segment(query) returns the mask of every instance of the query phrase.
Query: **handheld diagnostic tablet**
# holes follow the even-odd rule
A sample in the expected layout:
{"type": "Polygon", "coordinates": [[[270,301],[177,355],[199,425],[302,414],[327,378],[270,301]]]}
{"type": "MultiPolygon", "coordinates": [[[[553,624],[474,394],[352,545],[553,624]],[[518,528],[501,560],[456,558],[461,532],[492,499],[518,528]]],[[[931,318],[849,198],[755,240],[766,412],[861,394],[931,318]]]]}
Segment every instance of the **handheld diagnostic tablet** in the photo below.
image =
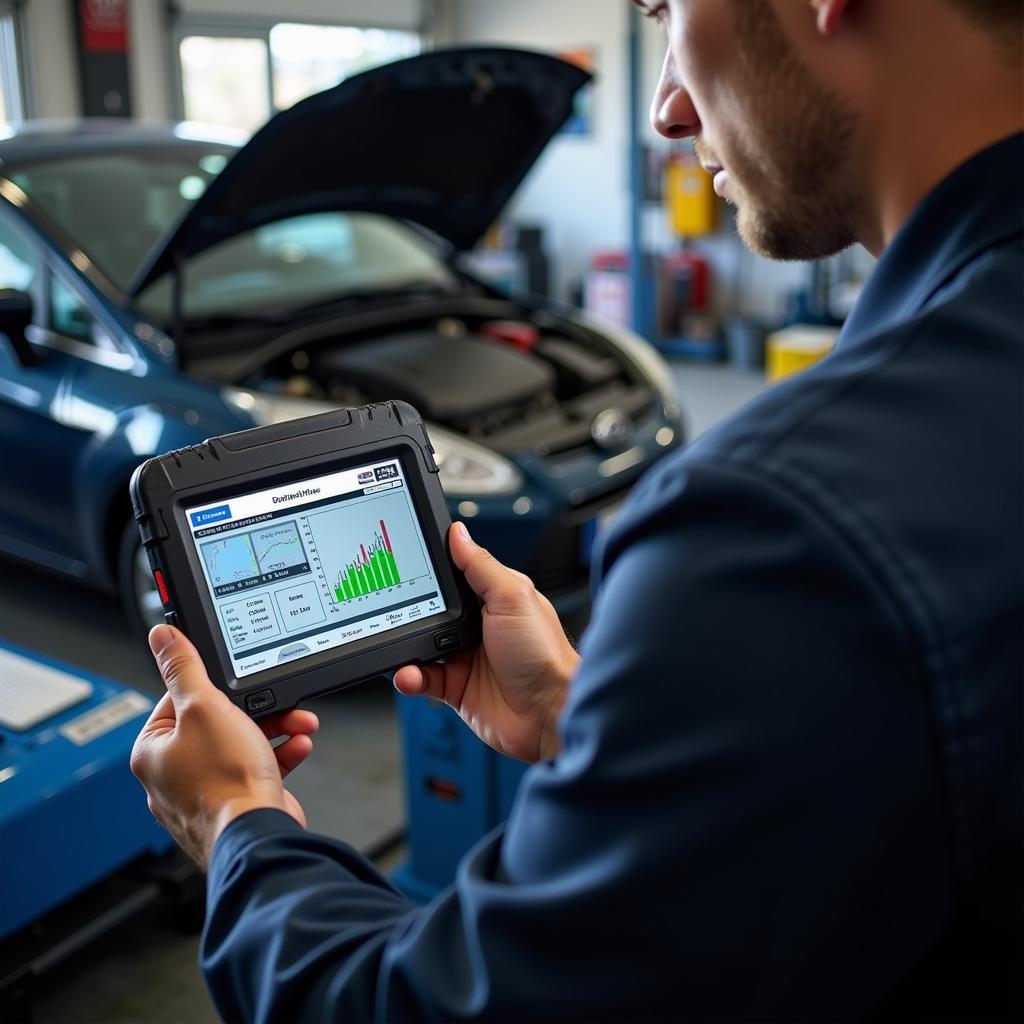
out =
{"type": "Polygon", "coordinates": [[[132,504],[168,620],[182,629],[197,647],[215,684],[254,717],[290,709],[307,698],[356,683],[411,662],[425,662],[480,643],[480,603],[448,556],[446,537],[450,519],[429,440],[419,416],[410,405],[394,402],[329,413],[221,437],[144,462],[130,481],[132,504]]]}

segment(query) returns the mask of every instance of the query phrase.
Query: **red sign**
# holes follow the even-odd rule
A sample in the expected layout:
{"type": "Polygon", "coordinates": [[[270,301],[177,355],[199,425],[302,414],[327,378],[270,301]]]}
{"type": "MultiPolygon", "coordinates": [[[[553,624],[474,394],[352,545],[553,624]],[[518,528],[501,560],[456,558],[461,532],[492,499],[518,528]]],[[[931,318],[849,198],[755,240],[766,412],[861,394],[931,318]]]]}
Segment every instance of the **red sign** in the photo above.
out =
{"type": "Polygon", "coordinates": [[[110,53],[127,54],[128,46],[128,0],[77,0],[78,4],[81,30],[82,49],[85,54],[110,53]]]}

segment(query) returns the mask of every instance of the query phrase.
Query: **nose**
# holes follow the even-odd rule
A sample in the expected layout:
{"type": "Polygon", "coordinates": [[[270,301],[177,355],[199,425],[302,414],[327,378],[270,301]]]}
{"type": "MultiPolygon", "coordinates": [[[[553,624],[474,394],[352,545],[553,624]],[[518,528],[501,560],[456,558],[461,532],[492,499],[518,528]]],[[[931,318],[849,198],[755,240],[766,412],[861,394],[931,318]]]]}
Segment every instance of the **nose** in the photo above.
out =
{"type": "Polygon", "coordinates": [[[671,139],[681,139],[696,135],[700,129],[700,120],[689,94],[683,83],[670,48],[668,49],[665,58],[660,78],[651,107],[650,117],[653,128],[664,137],[671,139]]]}

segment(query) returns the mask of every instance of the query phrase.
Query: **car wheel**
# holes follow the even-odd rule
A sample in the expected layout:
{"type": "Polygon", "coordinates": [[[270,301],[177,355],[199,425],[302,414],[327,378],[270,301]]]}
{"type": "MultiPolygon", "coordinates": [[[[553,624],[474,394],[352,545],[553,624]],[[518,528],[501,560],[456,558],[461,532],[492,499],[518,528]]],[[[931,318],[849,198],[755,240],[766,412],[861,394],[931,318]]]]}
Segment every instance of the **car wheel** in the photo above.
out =
{"type": "Polygon", "coordinates": [[[137,525],[133,520],[129,520],[122,535],[119,552],[119,588],[126,615],[134,632],[144,637],[153,626],[164,622],[164,608],[152,574],[146,554],[142,546],[137,525]]]}

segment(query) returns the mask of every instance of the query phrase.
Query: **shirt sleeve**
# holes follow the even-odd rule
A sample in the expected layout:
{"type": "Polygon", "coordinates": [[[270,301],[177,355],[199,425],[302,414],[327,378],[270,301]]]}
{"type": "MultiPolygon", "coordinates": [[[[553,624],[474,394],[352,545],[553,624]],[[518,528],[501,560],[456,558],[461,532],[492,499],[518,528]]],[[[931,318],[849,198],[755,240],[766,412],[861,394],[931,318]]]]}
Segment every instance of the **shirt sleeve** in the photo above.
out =
{"type": "Polygon", "coordinates": [[[507,825],[466,855],[454,886],[425,908],[413,908],[350,846],[305,832],[279,812],[254,812],[231,823],[214,850],[201,963],[220,1012],[229,1020],[817,1019],[867,1015],[934,942],[950,915],[947,824],[919,654],[896,606],[849,534],[837,531],[824,511],[748,467],[679,461],[647,478],[603,548],[601,586],[560,726],[563,752],[527,772],[507,825]]]}

